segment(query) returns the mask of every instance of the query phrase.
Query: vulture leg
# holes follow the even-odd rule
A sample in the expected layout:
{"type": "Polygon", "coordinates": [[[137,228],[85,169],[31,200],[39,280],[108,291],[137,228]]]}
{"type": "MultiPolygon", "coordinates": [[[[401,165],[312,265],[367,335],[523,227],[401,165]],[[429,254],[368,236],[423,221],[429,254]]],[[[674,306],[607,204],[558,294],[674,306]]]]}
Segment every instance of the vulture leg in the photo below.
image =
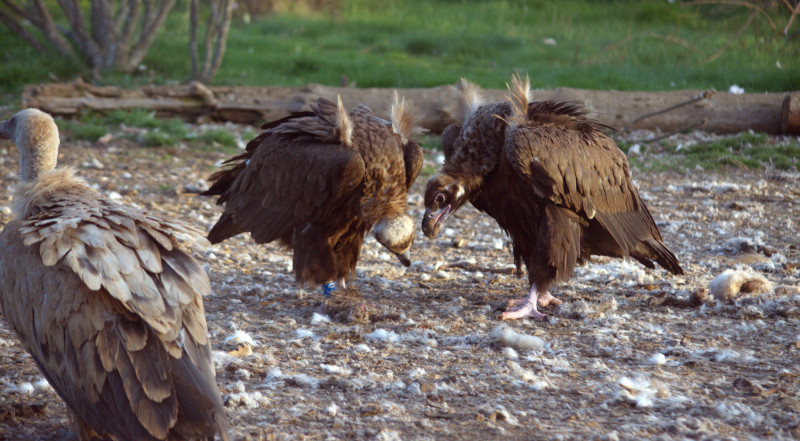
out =
{"type": "Polygon", "coordinates": [[[541,294],[538,298],[538,306],[545,307],[550,305],[557,306],[561,304],[562,300],[552,295],[549,291],[545,291],[545,292],[541,294]]]}
{"type": "Polygon", "coordinates": [[[323,283],[322,287],[324,296],[327,298],[331,296],[333,292],[337,290],[337,286],[335,282],[331,281],[330,281],[323,283]]]}
{"type": "MultiPolygon", "coordinates": [[[[502,315],[502,320],[511,319],[516,319],[526,317],[531,317],[537,320],[545,320],[547,316],[539,312],[537,304],[539,299],[539,293],[536,284],[532,284],[528,297],[524,299],[517,299],[516,301],[512,301],[516,306],[509,310],[507,309],[502,315]]],[[[555,298],[546,291],[541,296],[549,303],[555,298]]],[[[510,301],[509,307],[513,306],[510,301]]]]}
{"type": "MultiPolygon", "coordinates": [[[[539,307],[546,307],[550,305],[557,306],[561,304],[562,300],[554,296],[548,291],[546,291],[538,296],[537,302],[539,307]]],[[[512,307],[521,305],[527,301],[527,298],[516,298],[508,301],[506,307],[512,307]]]]}
{"type": "Polygon", "coordinates": [[[326,298],[332,295],[333,292],[339,289],[344,290],[347,288],[345,278],[340,278],[337,282],[329,281],[322,284],[323,293],[326,298]]]}

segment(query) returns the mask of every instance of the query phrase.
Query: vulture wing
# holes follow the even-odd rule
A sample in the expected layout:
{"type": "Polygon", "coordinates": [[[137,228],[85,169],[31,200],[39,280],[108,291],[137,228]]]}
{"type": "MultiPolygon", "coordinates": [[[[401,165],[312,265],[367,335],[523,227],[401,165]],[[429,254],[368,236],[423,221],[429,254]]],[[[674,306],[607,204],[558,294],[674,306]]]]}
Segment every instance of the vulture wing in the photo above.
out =
{"type": "Polygon", "coordinates": [[[595,218],[612,238],[623,256],[631,255],[650,267],[654,265],[645,258],[652,257],[673,273],[683,273],[675,257],[663,244],[661,236],[648,209],[641,200],[631,178],[627,158],[611,139],[598,130],[589,127],[589,122],[562,115],[563,121],[536,122],[510,129],[507,135],[504,152],[513,169],[528,182],[537,195],[574,212],[587,223],[595,218]],[[642,249],[642,243],[647,243],[646,249],[642,249]]]}
{"type": "Polygon", "coordinates": [[[424,156],[422,149],[416,142],[409,142],[403,146],[406,182],[406,190],[409,190],[416,179],[422,167],[424,156]]]}
{"type": "Polygon", "coordinates": [[[10,222],[0,235],[0,281],[0,301],[5,317],[16,331],[49,382],[75,413],[92,427],[101,428],[123,440],[164,439],[173,429],[185,437],[209,436],[219,430],[224,438],[224,413],[215,379],[201,297],[211,291],[207,276],[196,261],[177,247],[179,238],[198,239],[201,232],[156,216],[99,200],[81,203],[74,200],[55,199],[38,206],[31,217],[10,222]]]}
{"type": "Polygon", "coordinates": [[[289,236],[295,227],[306,225],[311,219],[325,219],[330,217],[329,211],[340,208],[340,202],[351,194],[362,182],[365,174],[365,165],[361,156],[355,149],[336,143],[324,142],[311,137],[303,140],[268,132],[263,135],[248,164],[240,170],[236,179],[220,200],[226,202],[226,210],[209,234],[209,239],[215,243],[244,231],[250,231],[256,243],[265,243],[289,236]]]}

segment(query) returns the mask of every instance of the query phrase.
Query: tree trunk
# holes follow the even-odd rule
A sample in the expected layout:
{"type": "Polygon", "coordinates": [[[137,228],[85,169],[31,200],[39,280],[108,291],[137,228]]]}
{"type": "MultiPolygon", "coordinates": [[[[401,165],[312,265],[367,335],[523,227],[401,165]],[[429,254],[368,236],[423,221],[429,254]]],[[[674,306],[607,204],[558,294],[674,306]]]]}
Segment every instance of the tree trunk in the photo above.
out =
{"type": "MultiPolygon", "coordinates": [[[[189,120],[206,119],[255,124],[280,118],[293,111],[306,110],[318,96],[334,100],[340,94],[345,105],[351,108],[360,103],[366,104],[383,117],[388,117],[393,89],[358,89],[314,85],[294,88],[272,87],[207,87],[197,83],[185,86],[150,86],[137,89],[121,89],[113,87],[97,87],[78,82],[29,86],[23,92],[23,107],[36,107],[54,114],[70,116],[89,110],[105,111],[117,109],[145,108],[155,111],[158,116],[177,116],[189,120]]],[[[552,90],[538,90],[533,93],[535,100],[574,100],[582,103],[592,111],[591,116],[606,124],[622,129],[638,129],[659,130],[667,132],[693,128],[719,133],[732,133],[749,130],[769,133],[800,132],[797,113],[800,105],[798,93],[759,93],[735,95],[730,93],[689,90],[663,92],[607,91],[560,88],[552,90]]],[[[416,104],[422,115],[422,126],[438,133],[453,121],[455,93],[450,85],[431,88],[400,89],[400,94],[416,104]]],[[[505,90],[483,90],[487,101],[505,100],[505,90]]]]}

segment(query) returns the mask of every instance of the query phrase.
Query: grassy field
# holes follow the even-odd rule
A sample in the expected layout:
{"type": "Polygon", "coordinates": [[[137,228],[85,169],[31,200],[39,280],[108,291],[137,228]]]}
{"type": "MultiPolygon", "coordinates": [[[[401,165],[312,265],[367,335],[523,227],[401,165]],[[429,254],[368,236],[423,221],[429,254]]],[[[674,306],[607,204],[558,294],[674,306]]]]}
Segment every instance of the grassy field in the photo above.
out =
{"type": "MultiPolygon", "coordinates": [[[[234,20],[224,62],[214,82],[221,85],[273,85],[296,86],[312,83],[340,85],[344,79],[356,87],[420,87],[450,84],[463,76],[489,88],[502,88],[513,71],[528,72],[536,88],[568,87],[628,90],[664,90],[692,88],[726,90],[735,83],[749,92],[800,90],[800,38],[786,41],[765,16],[757,15],[740,35],[736,35],[748,17],[749,9],[733,6],[690,6],[664,1],[501,1],[341,0],[330,13],[299,8],[245,21],[234,20]]],[[[0,25],[0,41],[4,49],[0,74],[0,104],[16,109],[25,84],[91,77],[81,67],[37,51],[0,25]]],[[[799,149],[796,143],[780,148],[768,144],[767,138],[757,134],[756,138],[675,151],[675,146],[657,147],[668,153],[668,160],[647,162],[647,168],[689,168],[694,163],[714,168],[727,165],[752,168],[771,163],[780,168],[796,167],[799,149]]],[[[134,74],[105,73],[102,84],[125,86],[184,82],[189,75],[187,3],[180,0],[141,66],[134,74]]],[[[234,146],[237,141],[223,132],[191,133],[178,121],[158,121],[146,112],[85,116],[78,122],[62,121],[65,130],[74,138],[96,140],[124,119],[128,126],[146,128],[134,140],[145,146],[172,146],[180,142],[191,142],[205,148],[234,146]]],[[[436,146],[438,137],[427,140],[426,146],[436,146]]],[[[776,28],[785,24],[775,19],[776,28]]]]}
{"type": "MultiPolygon", "coordinates": [[[[229,35],[227,55],[214,83],[229,85],[303,85],[313,82],[338,86],[344,75],[358,87],[408,87],[444,85],[465,76],[486,87],[502,87],[513,71],[529,72],[535,87],[569,87],[630,90],[667,90],[677,88],[714,88],[725,91],[734,82],[748,91],[779,91],[800,89],[800,43],[797,38],[788,42],[759,14],[737,40],[735,35],[747,18],[748,9],[733,7],[692,7],[665,1],[499,1],[343,0],[332,13],[301,11],[270,15],[246,23],[236,20],[229,35]],[[713,55],[731,41],[719,57],[712,60],[713,55]]],[[[102,81],[116,85],[179,82],[189,77],[188,38],[188,8],[183,0],[175,8],[140,69],[130,75],[107,73],[102,81]]],[[[0,88],[6,101],[14,99],[25,84],[70,79],[84,72],[73,64],[36,51],[0,25],[0,40],[4,49],[0,88]]]]}

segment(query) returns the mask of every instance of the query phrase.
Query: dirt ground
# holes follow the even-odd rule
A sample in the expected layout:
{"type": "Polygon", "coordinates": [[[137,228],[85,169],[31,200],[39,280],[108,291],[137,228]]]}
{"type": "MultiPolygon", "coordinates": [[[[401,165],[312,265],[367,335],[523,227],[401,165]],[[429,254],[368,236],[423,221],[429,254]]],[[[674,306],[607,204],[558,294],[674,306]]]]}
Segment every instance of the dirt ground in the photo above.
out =
{"type": "MultiPolygon", "coordinates": [[[[700,170],[690,174],[633,172],[665,240],[687,272],[675,278],[662,269],[648,270],[635,262],[599,258],[578,270],[570,282],[554,287],[553,293],[565,302],[559,307],[545,309],[551,320],[502,322],[498,315],[506,300],[526,294],[526,279],[515,276],[509,241],[492,219],[468,206],[453,216],[435,241],[419,233],[412,251],[414,263],[408,270],[369,237],[364,247],[354,283],[362,298],[341,296],[326,305],[319,287],[298,288],[293,279],[290,253],[273,245],[256,246],[244,235],[195,254],[207,265],[214,292],[205,301],[219,384],[226,402],[232,440],[359,439],[396,440],[451,439],[800,439],[800,173],[731,171],[721,175],[700,170]],[[709,289],[711,280],[730,268],[759,275],[769,281],[744,284],[748,292],[717,300],[709,289]]],[[[79,166],[81,175],[111,198],[157,211],[209,228],[222,210],[193,192],[227,154],[182,148],[148,150],[111,136],[105,143],[64,143],[59,163],[79,166]]],[[[0,319],[0,440],[63,440],[72,432],[66,408],[45,382],[4,321],[0,319]]],[[[0,226],[10,221],[10,186],[18,181],[17,154],[10,142],[0,146],[0,226]]],[[[414,217],[421,218],[424,177],[419,178],[409,198],[414,217]]]]}

